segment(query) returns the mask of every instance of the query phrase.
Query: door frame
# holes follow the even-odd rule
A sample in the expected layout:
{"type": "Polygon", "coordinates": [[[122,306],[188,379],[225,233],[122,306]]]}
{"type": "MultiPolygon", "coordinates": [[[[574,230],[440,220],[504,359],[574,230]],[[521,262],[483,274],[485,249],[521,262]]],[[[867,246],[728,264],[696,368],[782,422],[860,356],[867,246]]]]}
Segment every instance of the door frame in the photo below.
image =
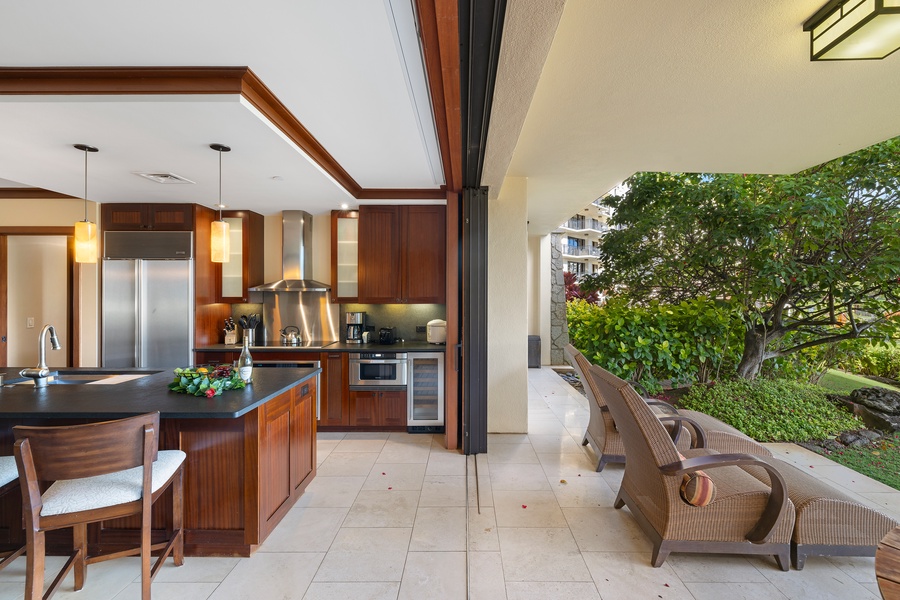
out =
{"type": "Polygon", "coordinates": [[[0,367],[7,366],[8,309],[8,236],[65,236],[67,240],[67,325],[66,337],[70,341],[66,350],[68,364],[72,366],[80,366],[80,322],[81,300],[80,286],[75,284],[81,280],[81,265],[74,260],[74,226],[0,226],[0,367]]]}

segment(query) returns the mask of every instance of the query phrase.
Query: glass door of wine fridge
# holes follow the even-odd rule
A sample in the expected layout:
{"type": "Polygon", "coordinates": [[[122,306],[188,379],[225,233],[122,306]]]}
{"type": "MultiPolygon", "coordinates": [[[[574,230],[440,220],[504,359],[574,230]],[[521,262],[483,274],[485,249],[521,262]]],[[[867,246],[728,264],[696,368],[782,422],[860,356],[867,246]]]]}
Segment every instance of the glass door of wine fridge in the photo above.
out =
{"type": "Polygon", "coordinates": [[[444,353],[417,353],[409,352],[408,385],[408,428],[413,431],[441,431],[444,424],[444,353]]]}

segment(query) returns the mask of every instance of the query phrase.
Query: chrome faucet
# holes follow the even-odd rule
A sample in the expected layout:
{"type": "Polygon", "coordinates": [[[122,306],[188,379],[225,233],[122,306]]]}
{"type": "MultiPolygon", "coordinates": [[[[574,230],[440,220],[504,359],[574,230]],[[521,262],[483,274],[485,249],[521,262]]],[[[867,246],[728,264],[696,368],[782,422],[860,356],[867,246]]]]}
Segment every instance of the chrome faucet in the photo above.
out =
{"type": "Polygon", "coordinates": [[[20,376],[33,378],[35,387],[46,387],[49,376],[51,372],[46,363],[46,350],[45,337],[49,331],[51,346],[53,350],[57,350],[61,349],[61,345],[58,339],[55,329],[52,325],[45,325],[40,332],[39,341],[39,364],[33,368],[26,368],[20,371],[20,376]]]}

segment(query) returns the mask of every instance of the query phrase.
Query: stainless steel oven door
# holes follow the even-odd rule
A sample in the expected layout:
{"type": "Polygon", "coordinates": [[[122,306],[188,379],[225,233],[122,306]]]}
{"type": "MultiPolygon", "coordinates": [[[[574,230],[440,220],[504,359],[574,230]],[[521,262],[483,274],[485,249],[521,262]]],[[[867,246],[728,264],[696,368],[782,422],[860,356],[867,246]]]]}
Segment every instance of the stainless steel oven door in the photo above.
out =
{"type": "MultiPolygon", "coordinates": [[[[322,366],[320,361],[301,361],[253,360],[253,366],[257,368],[313,368],[318,369],[322,366]]],[[[316,374],[316,416],[318,421],[320,418],[320,407],[322,390],[320,384],[320,374],[316,374]]]]}
{"type": "Polygon", "coordinates": [[[395,386],[407,386],[407,353],[351,353],[349,363],[350,367],[349,380],[350,387],[395,386]]]}

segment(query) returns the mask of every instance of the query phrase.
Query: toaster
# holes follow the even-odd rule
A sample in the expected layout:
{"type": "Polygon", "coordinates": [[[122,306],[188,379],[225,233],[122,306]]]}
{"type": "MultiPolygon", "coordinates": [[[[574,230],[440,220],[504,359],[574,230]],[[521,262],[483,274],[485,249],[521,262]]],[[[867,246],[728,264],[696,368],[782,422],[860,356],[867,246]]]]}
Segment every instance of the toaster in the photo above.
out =
{"type": "Polygon", "coordinates": [[[437,319],[429,321],[426,325],[426,338],[428,343],[437,344],[446,344],[446,321],[437,319]]]}

